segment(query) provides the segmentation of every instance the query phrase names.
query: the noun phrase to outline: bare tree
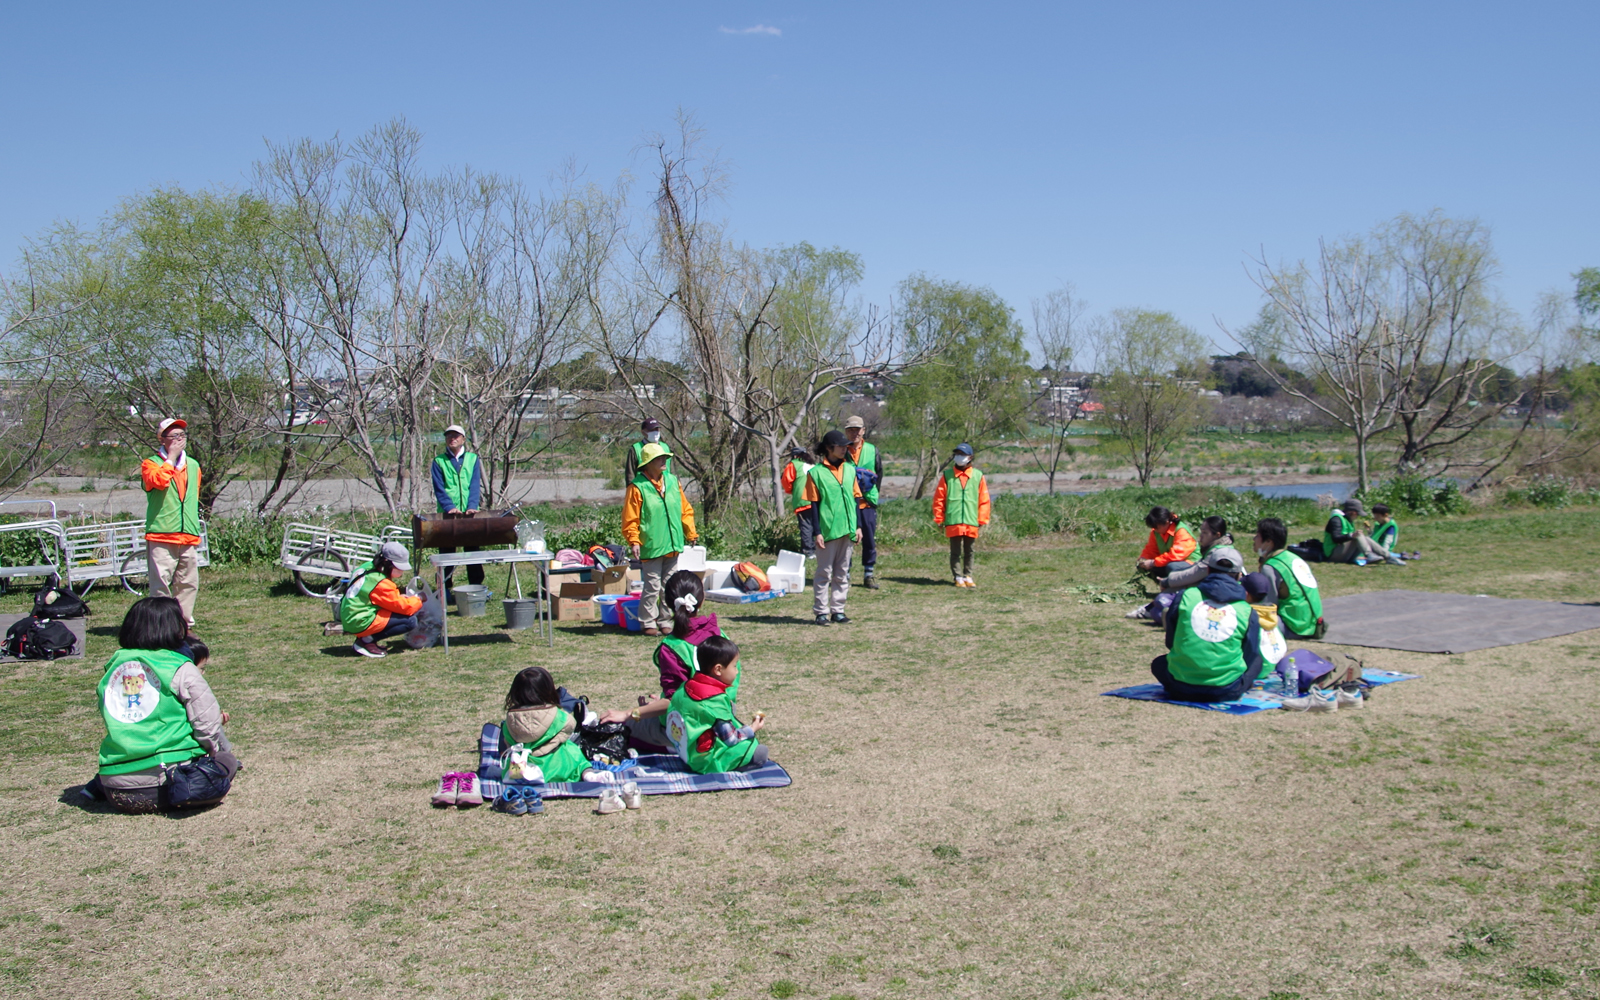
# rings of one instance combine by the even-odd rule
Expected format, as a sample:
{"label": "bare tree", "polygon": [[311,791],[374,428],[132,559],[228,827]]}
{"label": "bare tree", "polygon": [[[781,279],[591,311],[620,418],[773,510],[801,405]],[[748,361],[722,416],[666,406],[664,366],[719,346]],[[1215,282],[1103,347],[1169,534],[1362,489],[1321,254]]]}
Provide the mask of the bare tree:
{"label": "bare tree", "polygon": [[1068,393],[1062,390],[1079,388],[1065,386],[1062,377],[1071,367],[1080,350],[1083,331],[1084,302],[1076,297],[1071,285],[1065,285],[1032,302],[1033,326],[1043,368],[1049,370],[1048,383],[1036,397],[1043,396],[1043,419],[1050,435],[1042,445],[1036,444],[1031,447],[1033,464],[1048,477],[1048,492],[1054,495],[1057,475],[1063,460],[1070,455],[1068,435],[1079,414],[1076,392]]}
{"label": "bare tree", "polygon": [[1207,402],[1198,392],[1203,387],[1201,365],[1207,346],[1198,333],[1166,312],[1124,309],[1114,311],[1096,330],[1097,352],[1101,366],[1108,372],[1099,392],[1105,407],[1105,423],[1134,464],[1141,486],[1147,486],[1153,471],[1172,445],[1197,424]]}

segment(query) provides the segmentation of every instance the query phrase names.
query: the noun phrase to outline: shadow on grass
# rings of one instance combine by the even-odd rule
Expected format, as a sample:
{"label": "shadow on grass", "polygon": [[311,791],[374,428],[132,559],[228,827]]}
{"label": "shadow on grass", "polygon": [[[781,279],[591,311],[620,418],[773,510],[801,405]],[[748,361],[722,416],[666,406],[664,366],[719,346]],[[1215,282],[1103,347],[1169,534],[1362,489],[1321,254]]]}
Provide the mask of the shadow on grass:
{"label": "shadow on grass", "polygon": [[[104,815],[122,815],[107,802],[95,799],[84,793],[85,785],[80,784],[64,788],[57,801],[62,804],[76,808],[87,814]],[[222,802],[217,802],[192,808],[177,810],[160,809],[158,814],[167,819],[181,821],[204,814],[219,806]]]}
{"label": "shadow on grass", "polygon": [[952,581],[943,578],[895,576],[886,576],[881,578],[887,582],[921,586],[936,586],[953,587]]}

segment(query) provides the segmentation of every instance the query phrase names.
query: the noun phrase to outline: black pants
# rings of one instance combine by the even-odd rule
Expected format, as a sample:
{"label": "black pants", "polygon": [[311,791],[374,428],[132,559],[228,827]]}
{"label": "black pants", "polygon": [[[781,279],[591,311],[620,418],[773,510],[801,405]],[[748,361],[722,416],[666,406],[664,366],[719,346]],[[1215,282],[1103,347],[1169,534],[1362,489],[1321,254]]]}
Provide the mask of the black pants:
{"label": "black pants", "polygon": [[878,508],[869,506],[859,509],[859,525],[862,533],[861,546],[862,562],[866,577],[871,577],[875,574],[876,557],[877,553],[875,539],[878,522]]}
{"label": "black pants", "polygon": [[1168,656],[1164,654],[1152,660],[1151,672],[1161,684],[1167,695],[1178,700],[1205,703],[1216,703],[1236,700],[1252,687],[1257,673],[1247,668],[1238,680],[1229,685],[1219,686],[1195,685],[1178,680],[1173,677],[1168,666]]}
{"label": "black pants", "polygon": [[[481,585],[485,577],[483,564],[473,564],[466,567],[469,585]],[[451,567],[446,570],[445,578],[447,587],[453,583],[453,577],[456,567]],[[453,548],[440,548],[440,552],[446,554],[454,554],[458,549]],[[471,553],[480,551],[478,547],[467,547],[463,551]]]}
{"label": "black pants", "polygon": [[809,523],[803,512],[796,512],[796,518],[799,526],[800,552],[804,557],[811,557],[815,555],[814,521]]}

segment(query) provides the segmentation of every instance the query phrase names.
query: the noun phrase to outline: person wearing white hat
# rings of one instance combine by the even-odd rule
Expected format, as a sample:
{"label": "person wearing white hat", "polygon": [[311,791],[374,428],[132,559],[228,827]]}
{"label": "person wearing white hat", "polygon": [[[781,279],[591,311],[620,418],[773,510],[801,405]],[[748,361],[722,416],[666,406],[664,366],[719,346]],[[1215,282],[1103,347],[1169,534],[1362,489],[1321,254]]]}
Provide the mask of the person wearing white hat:
{"label": "person wearing white hat", "polygon": [[201,485],[201,465],[187,453],[187,422],[179,418],[165,418],[158,425],[159,446],[156,455],[141,462],[141,481],[148,498],[145,525],[148,582],[151,596],[168,596],[177,600],[191,631],[195,623],[194,611],[198,590],[198,548],[201,542],[199,504]]}
{"label": "person wearing white hat", "polygon": [[[478,455],[466,450],[464,428],[457,424],[452,424],[444,430],[445,452],[435,458],[432,468],[432,484],[438,509],[447,518],[475,517],[480,508],[482,488],[482,473]],[[484,570],[481,563],[467,566],[468,583],[475,585],[483,584]],[[454,553],[456,548],[440,548],[440,553]],[[466,552],[479,551],[474,547],[467,547]],[[453,567],[447,579],[453,575]]]}
{"label": "person wearing white hat", "polygon": [[395,582],[411,570],[408,552],[399,542],[385,542],[372,561],[358,567],[339,607],[339,616],[344,632],[354,636],[353,650],[360,655],[373,658],[383,657],[387,652],[377,644],[380,640],[412,631],[416,626],[416,616],[423,606],[423,599],[400,592]]}

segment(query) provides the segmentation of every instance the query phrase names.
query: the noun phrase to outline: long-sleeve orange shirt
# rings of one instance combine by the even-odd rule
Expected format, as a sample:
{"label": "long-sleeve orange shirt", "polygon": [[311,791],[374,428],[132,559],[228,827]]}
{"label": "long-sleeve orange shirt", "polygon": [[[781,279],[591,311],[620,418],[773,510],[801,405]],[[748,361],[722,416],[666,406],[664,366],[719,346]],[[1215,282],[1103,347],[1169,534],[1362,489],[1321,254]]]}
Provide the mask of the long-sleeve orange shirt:
{"label": "long-sleeve orange shirt", "polygon": [[[978,538],[980,526],[988,524],[991,516],[991,503],[986,477],[982,477],[979,482],[978,515],[979,526],[963,525],[945,525],[946,537],[969,537]],[[947,486],[945,478],[941,474],[933,499],[933,516],[936,525],[944,525],[944,520],[947,496]],[[955,469],[954,474],[961,482],[964,488],[974,471],[970,467],[966,469]]]}
{"label": "long-sleeve orange shirt", "polygon": [[366,629],[360,633],[358,637],[376,634],[388,626],[391,614],[414,615],[420,610],[424,603],[422,598],[405,595],[399,590],[394,581],[386,579],[378,582],[369,594],[369,601],[379,609],[373,623]]}
{"label": "long-sleeve orange shirt", "polygon": [[[804,489],[803,498],[816,504],[821,499],[815,485],[808,476]],[[832,472],[838,482],[843,483],[844,477],[842,463],[838,466],[831,466],[824,463],[820,467]],[[858,501],[863,498],[858,479],[853,482],[854,496]]]}
{"label": "long-sleeve orange shirt", "polygon": [[[1189,561],[1198,549],[1198,544],[1194,537],[1180,527],[1175,521],[1159,529],[1152,529],[1146,545],[1139,558],[1153,560],[1157,567],[1180,561]],[[1166,552],[1161,551],[1162,542],[1168,539],[1172,540]]]}
{"label": "long-sleeve orange shirt", "polygon": [[[176,468],[167,460],[158,461],[152,458],[141,462],[141,477],[145,491],[173,488],[180,499],[186,498],[190,486],[188,472],[189,465],[186,461],[183,468]],[[199,545],[201,540],[198,536],[186,533],[163,533],[157,532],[144,535],[147,540],[170,545]],[[199,489],[199,475],[197,474],[192,488]]]}
{"label": "long-sleeve orange shirt", "polygon": [[[798,471],[795,462],[791,460],[786,466],[780,478],[781,487],[786,494],[793,495],[795,485],[798,480]],[[795,510],[805,509],[802,507]]]}
{"label": "long-sleeve orange shirt", "polygon": [[[625,542],[629,545],[641,545],[640,526],[642,506],[642,495],[637,485],[631,484],[627,488],[622,515],[622,531]],[[685,497],[682,503],[682,522],[686,544],[694,544],[699,540],[692,505]],[[664,481],[651,481],[660,496],[665,496]]]}

